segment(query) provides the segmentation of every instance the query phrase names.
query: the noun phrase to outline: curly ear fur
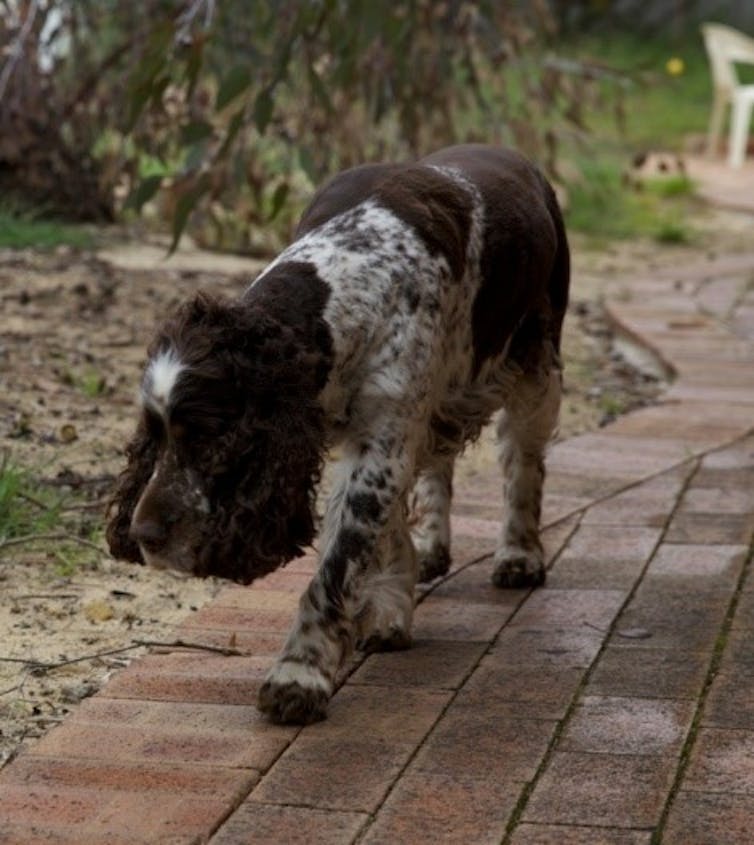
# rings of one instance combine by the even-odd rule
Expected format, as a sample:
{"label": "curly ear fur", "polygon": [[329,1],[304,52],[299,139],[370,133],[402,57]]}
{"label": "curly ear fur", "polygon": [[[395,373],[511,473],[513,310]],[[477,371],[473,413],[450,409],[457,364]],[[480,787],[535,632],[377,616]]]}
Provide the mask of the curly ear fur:
{"label": "curly ear fur", "polygon": [[126,448],[127,466],[118,478],[114,492],[107,508],[108,522],[106,530],[106,537],[112,556],[118,559],[144,563],[138,545],[129,536],[129,530],[134,509],[152,473],[157,455],[157,444],[147,431],[142,419],[133,438]]}
{"label": "curly ear fur", "polygon": [[315,535],[315,492],[322,468],[325,438],[323,414],[315,399],[322,382],[321,371],[330,350],[262,308],[243,306],[222,309],[211,314],[212,323],[222,317],[223,342],[213,357],[216,365],[223,359],[223,369],[232,374],[230,380],[244,394],[243,413],[226,437],[216,440],[210,475],[216,479],[212,497],[215,516],[211,539],[201,548],[199,574],[212,574],[247,583],[301,554]]}
{"label": "curly ear fur", "polygon": [[[248,444],[233,469],[218,477],[213,498],[215,510],[209,543],[203,544],[197,574],[219,576],[243,583],[249,583],[303,553],[304,547],[312,542],[315,532],[315,490],[321,474],[323,438],[322,414],[311,404],[278,412],[265,428],[261,428],[253,410],[248,412],[235,433]],[[223,450],[220,460],[227,461],[227,452]]]}
{"label": "curly ear fur", "polygon": [[[323,412],[315,399],[326,380],[332,356],[330,335],[316,308],[304,315],[294,309],[289,298],[227,301],[202,293],[182,306],[157,335],[149,350],[152,357],[172,347],[185,368],[171,395],[172,414],[179,416],[182,429],[196,439],[191,459],[198,476],[204,479],[211,513],[199,519],[193,518],[191,543],[196,555],[194,574],[213,575],[247,583],[300,554],[315,534],[315,489],[320,477],[325,445]],[[118,556],[139,560],[139,550],[128,538],[128,525],[137,499],[149,478],[156,455],[148,442],[137,437],[129,450],[129,466],[121,478],[115,498],[119,508],[108,529],[108,538]]]}

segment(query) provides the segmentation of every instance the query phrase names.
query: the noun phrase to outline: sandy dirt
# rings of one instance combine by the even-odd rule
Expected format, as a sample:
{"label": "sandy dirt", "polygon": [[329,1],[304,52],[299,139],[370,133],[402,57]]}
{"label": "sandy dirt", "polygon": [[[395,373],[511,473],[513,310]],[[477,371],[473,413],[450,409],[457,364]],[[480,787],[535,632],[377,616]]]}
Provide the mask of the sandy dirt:
{"label": "sandy dirt", "polygon": [[[175,624],[214,596],[221,585],[114,561],[105,552],[102,532],[104,507],[114,475],[122,465],[122,452],[135,420],[135,397],[147,342],[158,319],[199,287],[233,295],[259,271],[259,262],[184,250],[167,262],[163,246],[122,242],[95,255],[61,249],[52,253],[0,251],[0,459],[24,469],[36,484],[22,501],[28,512],[45,512],[55,502],[55,520],[32,542],[16,537],[0,538],[0,767],[102,685],[109,675],[145,649],[144,643],[171,642]],[[692,259],[710,249],[746,245],[730,222],[717,220],[697,247],[659,249],[656,245],[634,244],[603,250],[585,249],[576,242],[572,302],[565,332],[566,389],[559,437],[597,428],[616,414],[652,401],[663,386],[650,374],[630,366],[616,349],[599,301],[605,277]],[[491,439],[486,433],[461,461],[460,473],[472,472],[494,460]]]}

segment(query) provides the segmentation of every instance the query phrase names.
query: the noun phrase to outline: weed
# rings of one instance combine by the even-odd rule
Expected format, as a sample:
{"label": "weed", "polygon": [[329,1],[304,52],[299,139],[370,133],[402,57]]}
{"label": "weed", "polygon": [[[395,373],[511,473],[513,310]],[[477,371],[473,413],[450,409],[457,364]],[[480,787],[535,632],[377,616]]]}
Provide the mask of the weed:
{"label": "weed", "polygon": [[28,248],[53,249],[59,246],[69,246],[82,249],[91,248],[95,242],[92,234],[84,227],[67,224],[51,219],[46,219],[39,213],[4,203],[0,208],[0,247],[20,249]]}
{"label": "weed", "polygon": [[59,522],[62,503],[60,495],[51,491],[35,481],[28,472],[14,463],[6,452],[0,460],[0,541],[11,538],[46,533]]}
{"label": "weed", "polygon": [[81,375],[76,383],[79,388],[88,398],[93,399],[99,397],[104,393],[106,385],[105,378],[99,373],[95,371],[90,371]]}

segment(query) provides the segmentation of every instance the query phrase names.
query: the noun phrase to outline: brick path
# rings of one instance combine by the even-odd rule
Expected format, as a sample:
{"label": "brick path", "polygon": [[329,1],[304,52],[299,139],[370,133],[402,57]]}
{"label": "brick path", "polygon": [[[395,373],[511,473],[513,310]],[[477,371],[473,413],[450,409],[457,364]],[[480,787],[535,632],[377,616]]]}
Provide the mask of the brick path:
{"label": "brick path", "polygon": [[137,843],[326,843],[454,843],[530,845],[674,843],[686,845],[749,843],[754,829],[754,579],[748,578],[754,529],[754,254],[719,258],[690,268],[611,283],[608,305],[616,321],[649,344],[678,372],[662,404],[623,417],[605,429],[560,443],[551,451],[544,518],[551,571],[545,589],[501,592],[488,585],[499,487],[494,471],[460,487],[455,508],[455,571],[423,596],[416,615],[415,647],[406,653],[375,655],[348,667],[326,722],[302,729],[266,725],[252,705],[261,677],[279,645],[314,562],[303,558],[249,589],[231,587],[185,622],[178,635],[195,642],[236,648],[238,656],[193,651],[151,654],[114,675],[104,689],[0,773],[0,842],[130,845]]}

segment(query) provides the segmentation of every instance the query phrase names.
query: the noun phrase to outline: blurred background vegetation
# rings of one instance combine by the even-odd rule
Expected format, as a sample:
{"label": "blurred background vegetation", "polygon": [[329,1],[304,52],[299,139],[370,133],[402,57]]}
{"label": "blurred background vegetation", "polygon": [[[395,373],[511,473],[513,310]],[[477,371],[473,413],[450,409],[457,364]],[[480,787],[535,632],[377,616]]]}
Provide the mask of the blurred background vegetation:
{"label": "blurred background vegetation", "polygon": [[[710,76],[697,25],[703,18],[754,27],[754,3],[675,0],[531,0],[525,3],[490,0],[267,0],[0,0],[0,244],[24,245],[42,218],[102,222],[141,220],[172,235],[173,246],[185,230],[202,246],[264,255],[282,247],[314,186],[337,170],[368,160],[412,158],[452,142],[479,141],[510,144],[536,160],[561,189],[571,228],[606,237],[644,235],[673,242],[689,236],[682,216],[692,188],[682,175],[652,190],[634,191],[626,181],[634,156],[650,148],[681,152],[703,136],[711,100]],[[38,237],[43,244],[75,240],[74,230],[59,228]]]}

